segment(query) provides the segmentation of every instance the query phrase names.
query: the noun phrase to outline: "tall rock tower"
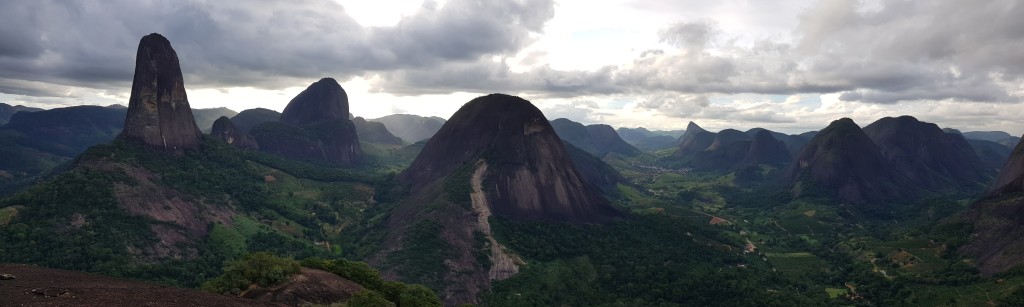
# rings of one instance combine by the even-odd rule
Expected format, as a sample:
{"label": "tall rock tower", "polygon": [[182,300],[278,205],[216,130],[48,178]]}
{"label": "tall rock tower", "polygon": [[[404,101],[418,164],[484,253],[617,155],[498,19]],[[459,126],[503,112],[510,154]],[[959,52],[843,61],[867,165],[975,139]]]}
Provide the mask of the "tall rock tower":
{"label": "tall rock tower", "polygon": [[198,148],[201,144],[202,134],[195,122],[184,87],[182,74],[176,53],[166,38],[159,34],[153,33],[142,38],[138,48],[134,78],[124,128],[119,138],[140,142],[149,146],[170,151],[178,151],[190,148]]}

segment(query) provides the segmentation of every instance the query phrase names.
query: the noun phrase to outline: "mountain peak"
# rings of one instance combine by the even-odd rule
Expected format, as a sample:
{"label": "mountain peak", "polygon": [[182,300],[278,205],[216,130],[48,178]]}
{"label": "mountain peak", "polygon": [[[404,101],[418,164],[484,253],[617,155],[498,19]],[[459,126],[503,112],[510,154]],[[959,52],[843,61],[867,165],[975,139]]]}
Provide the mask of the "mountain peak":
{"label": "mountain peak", "polygon": [[137,53],[135,72],[125,123],[120,137],[141,142],[147,145],[168,150],[177,150],[200,147],[201,142],[201,133],[195,122],[185,91],[180,65],[176,53],[166,38],[159,34],[154,33],[141,38]]}
{"label": "mountain peak", "polygon": [[678,149],[675,155],[678,156],[685,156],[704,151],[706,149],[714,143],[716,139],[716,134],[703,129],[693,122],[692,121],[688,123],[687,128],[682,136],[680,137],[677,145]]}
{"label": "mountain peak", "polygon": [[458,110],[426,144],[420,154],[400,178],[417,186],[426,185],[448,175],[466,164],[473,164],[482,159],[492,164],[485,177],[495,191],[487,193],[488,202],[495,214],[511,218],[543,219],[567,221],[600,221],[616,214],[600,193],[584,182],[568,155],[559,137],[541,111],[528,101],[518,97],[500,94],[492,94],[473,99]]}
{"label": "mountain peak", "polygon": [[343,88],[332,78],[324,78],[313,83],[294,98],[289,103],[281,114],[280,121],[284,123],[297,126],[301,126],[315,123],[321,121],[335,119],[349,119],[349,103],[347,94]]}
{"label": "mountain peak", "polygon": [[914,189],[909,189],[907,179],[897,172],[881,154],[879,149],[856,123],[848,117],[833,121],[830,125],[814,136],[791,165],[787,174],[794,185],[793,192],[798,196],[804,193],[803,188],[805,183],[819,185],[836,196],[839,200],[852,203],[880,205],[895,200],[903,200],[913,193]]}
{"label": "mountain peak", "polygon": [[900,172],[918,187],[935,191],[941,191],[950,188],[967,188],[980,187],[983,183],[987,183],[991,175],[988,169],[968,142],[960,135],[946,133],[935,124],[921,121],[911,116],[901,116],[896,118],[888,117],[882,118],[862,129],[879,148],[882,155]]}
{"label": "mountain peak", "polygon": [[694,122],[693,121],[689,121],[686,130],[688,132],[692,130],[692,131],[697,132],[702,131],[706,131]]}

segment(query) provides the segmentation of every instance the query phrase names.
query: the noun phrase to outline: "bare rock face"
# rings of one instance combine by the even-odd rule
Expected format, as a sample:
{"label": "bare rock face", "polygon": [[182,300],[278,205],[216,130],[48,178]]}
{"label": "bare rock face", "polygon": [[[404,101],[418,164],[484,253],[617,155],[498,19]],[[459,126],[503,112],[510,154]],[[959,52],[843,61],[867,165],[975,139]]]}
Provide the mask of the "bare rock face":
{"label": "bare rock face", "polygon": [[1010,193],[1024,191],[1024,141],[1020,141],[1016,146],[1002,168],[1000,170],[995,180],[986,193],[986,197],[995,197]]}
{"label": "bare rock face", "polygon": [[258,146],[252,137],[236,128],[232,121],[227,116],[222,116],[215,121],[212,126],[211,133],[212,136],[234,146],[245,149],[258,149]]}
{"label": "bare rock face", "polygon": [[1024,240],[1019,240],[1024,234],[1024,194],[1020,193],[1024,190],[1024,141],[1021,141],[1016,147],[982,200],[974,204],[963,216],[965,221],[973,224],[973,232],[968,241],[959,249],[960,253],[975,259],[982,274],[990,275],[1006,271],[1024,264]]}
{"label": "bare rock face", "polygon": [[879,148],[882,154],[896,169],[913,182],[915,186],[938,192],[953,189],[963,189],[974,191],[981,188],[992,179],[992,171],[987,168],[971,146],[962,135],[945,133],[936,125],[932,123],[922,122],[911,116],[902,116],[898,117],[885,117],[867,126],[863,130]]}
{"label": "bare rock face", "polygon": [[312,84],[291,100],[282,113],[280,119],[281,122],[296,126],[302,126],[315,123],[321,121],[335,119],[348,119],[349,115],[349,103],[347,94],[337,81],[332,78],[324,78]]}
{"label": "bare rock face", "polygon": [[800,196],[813,186],[818,186],[842,201],[857,204],[884,205],[889,202],[910,199],[919,191],[907,178],[897,171],[882,155],[880,150],[856,123],[846,117],[833,122],[813,138],[791,165],[787,172],[790,180],[794,185],[793,190],[795,195]]}
{"label": "bare rock face", "polygon": [[520,98],[501,94],[492,94],[474,99],[462,107],[425,146],[421,153],[400,178],[417,186],[448,176],[464,165],[483,158],[493,165],[486,178],[489,183],[488,201],[494,214],[514,219],[538,219],[577,222],[604,221],[617,214],[600,193],[589,189],[569,157],[559,137],[541,112],[529,102]]}
{"label": "bare rock face", "polygon": [[[473,99],[455,113],[427,143],[410,167],[396,179],[412,187],[410,194],[392,213],[388,221],[388,234],[382,250],[371,263],[390,262],[385,271],[386,276],[405,278],[417,283],[434,284],[446,305],[476,304],[494,280],[501,280],[515,275],[524,263],[522,259],[494,239],[489,218],[493,216],[508,220],[538,220],[579,223],[599,223],[613,220],[621,214],[610,204],[599,189],[588,183],[577,169],[561,140],[543,114],[527,100],[507,95],[494,94]],[[442,259],[431,266],[439,269],[429,274],[421,274],[424,266],[401,259],[420,259],[432,252]],[[432,250],[417,249],[420,241],[440,240]],[[415,235],[418,241],[409,241]]]}
{"label": "bare rock face", "polygon": [[128,109],[123,130],[120,137],[128,140],[137,141],[150,146],[170,151],[179,151],[184,149],[200,147],[202,134],[195,121],[185,91],[181,70],[177,56],[167,39],[159,34],[153,33],[142,38],[138,48],[135,73]]}

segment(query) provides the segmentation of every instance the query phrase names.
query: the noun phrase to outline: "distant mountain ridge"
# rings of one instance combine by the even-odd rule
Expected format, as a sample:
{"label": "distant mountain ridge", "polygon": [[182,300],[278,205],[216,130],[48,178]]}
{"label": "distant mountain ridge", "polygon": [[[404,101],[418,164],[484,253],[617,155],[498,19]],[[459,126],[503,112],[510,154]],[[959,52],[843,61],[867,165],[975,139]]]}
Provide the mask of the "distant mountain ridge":
{"label": "distant mountain ridge", "polygon": [[696,170],[705,171],[720,171],[731,172],[764,165],[780,168],[790,161],[792,156],[785,142],[775,138],[775,134],[795,139],[801,138],[796,136],[789,136],[764,129],[758,128],[745,132],[733,129],[725,129],[717,133],[713,133],[703,129],[695,123],[690,122],[686,133],[681,136],[673,157],[681,161],[687,166]]}
{"label": "distant mountain ridge", "polygon": [[22,112],[34,112],[43,110],[44,109],[34,108],[18,105],[11,105],[3,103],[0,103],[0,126],[6,124],[15,113]]}
{"label": "distant mountain ridge", "polygon": [[819,188],[845,202],[881,206],[908,201],[922,195],[966,193],[979,190],[992,176],[991,169],[986,166],[973,147],[962,136],[945,132],[934,124],[922,122],[910,116],[902,116],[897,118],[886,117],[878,120],[862,129],[851,120],[846,118],[835,121],[815,136],[793,163],[787,173],[795,195]]}
{"label": "distant mountain ridge", "polygon": [[254,109],[250,109],[244,110],[230,118],[234,124],[240,131],[248,133],[253,127],[266,122],[278,122],[282,113],[273,110],[262,108],[256,108]]}
{"label": "distant mountain ridge", "polygon": [[1020,142],[1021,138],[1012,135],[1006,132],[1000,131],[972,131],[970,132],[963,132],[962,135],[968,139],[983,140],[995,142],[1010,147],[1014,146]]}
{"label": "distant mountain ridge", "polygon": [[635,156],[641,154],[641,151],[630,145],[620,138],[617,132],[610,126],[601,124],[589,125],[584,125],[564,118],[560,118],[551,121],[551,125],[560,138],[587,152],[599,157],[603,157],[610,153],[614,153],[626,156]]}
{"label": "distant mountain ridge", "polygon": [[391,133],[408,143],[413,143],[430,138],[437,132],[446,121],[442,118],[438,117],[426,117],[408,114],[394,114],[374,119],[367,119],[371,122],[378,122],[384,124]]}
{"label": "distant mountain ridge", "polygon": [[615,130],[623,140],[637,148],[643,151],[654,151],[671,148],[675,146],[679,138],[686,131],[680,130],[665,131],[661,130],[652,131],[642,127],[637,128],[619,128]]}

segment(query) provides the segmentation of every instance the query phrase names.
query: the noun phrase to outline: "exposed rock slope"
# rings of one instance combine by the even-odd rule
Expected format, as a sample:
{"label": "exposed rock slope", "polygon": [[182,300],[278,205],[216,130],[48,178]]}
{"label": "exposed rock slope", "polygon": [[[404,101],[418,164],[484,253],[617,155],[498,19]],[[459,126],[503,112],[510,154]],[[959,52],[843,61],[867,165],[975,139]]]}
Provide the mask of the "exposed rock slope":
{"label": "exposed rock slope", "polygon": [[1024,264],[1024,240],[1019,239],[1024,236],[1024,192],[1024,157],[1024,143],[1020,141],[990,187],[982,201],[975,203],[964,216],[965,221],[973,224],[973,232],[967,243],[959,249],[962,254],[975,258],[982,273],[988,275],[999,273]]}
{"label": "exposed rock slope", "polygon": [[[426,144],[411,166],[397,178],[411,187],[410,196],[393,211],[388,221],[388,237],[375,263],[391,262],[390,274],[429,284],[439,278],[438,286],[448,285],[439,292],[447,305],[478,303],[479,294],[487,291],[491,282],[512,276],[524,262],[494,239],[489,220],[491,216],[514,220],[539,220],[580,223],[609,221],[620,215],[597,188],[585,181],[570,158],[560,139],[542,113],[528,101],[508,95],[494,94],[474,99],[462,107]],[[423,264],[414,267],[404,259],[424,259],[423,253],[441,253],[440,276],[419,274]],[[409,253],[424,241],[439,240],[441,247]],[[416,235],[416,241],[404,239]]]}
{"label": "exposed rock slope", "polygon": [[511,218],[540,219],[583,222],[605,220],[614,215],[614,211],[602,197],[588,188],[573,165],[558,136],[539,110],[527,101],[517,97],[498,94],[475,98],[459,110],[426,145],[418,157],[401,176],[402,180],[420,186],[451,174],[460,167],[482,158],[494,164],[501,163],[502,167],[493,167],[487,178],[493,185],[487,188],[496,191],[488,196],[494,213]]}
{"label": "exposed rock slope", "polygon": [[1024,140],[1014,148],[1004,165],[999,172],[995,179],[986,192],[986,197],[997,197],[1006,194],[1024,191]]}
{"label": "exposed rock slope", "polygon": [[301,126],[327,120],[340,119],[349,119],[349,103],[347,94],[337,81],[332,78],[324,78],[312,84],[291,100],[284,110],[281,114],[280,122],[296,126]]}

